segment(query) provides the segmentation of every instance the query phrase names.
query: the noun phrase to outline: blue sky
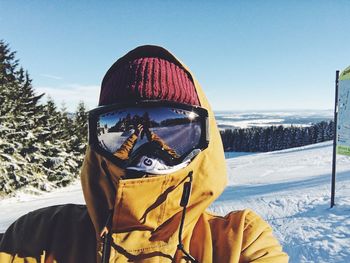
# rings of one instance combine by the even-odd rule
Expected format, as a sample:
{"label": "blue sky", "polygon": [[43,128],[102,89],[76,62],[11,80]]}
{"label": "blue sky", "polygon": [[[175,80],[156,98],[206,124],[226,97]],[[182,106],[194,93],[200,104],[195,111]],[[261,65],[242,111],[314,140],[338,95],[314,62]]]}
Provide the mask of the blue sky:
{"label": "blue sky", "polygon": [[74,110],[79,100],[84,100],[90,109],[96,106],[98,99],[99,87],[104,74],[116,59],[137,46],[145,44],[163,45],[188,65],[201,84],[215,110],[265,110],[288,109],[332,109],[334,102],[334,86],[335,70],[344,68],[350,65],[350,54],[349,49],[350,1],[202,1],[51,1],[0,1],[0,38],[9,43],[12,49],[16,51],[21,64],[31,75],[36,91],[49,93],[60,105],[64,101],[69,110]]}

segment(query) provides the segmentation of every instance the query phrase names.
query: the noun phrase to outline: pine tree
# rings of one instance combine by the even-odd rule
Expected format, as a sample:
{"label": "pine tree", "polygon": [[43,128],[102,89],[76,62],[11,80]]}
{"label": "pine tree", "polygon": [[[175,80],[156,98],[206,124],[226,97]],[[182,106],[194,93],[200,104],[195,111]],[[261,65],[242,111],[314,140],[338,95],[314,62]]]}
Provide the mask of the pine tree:
{"label": "pine tree", "polygon": [[74,120],[75,126],[76,131],[78,136],[80,137],[82,142],[86,142],[87,137],[88,125],[88,116],[86,110],[86,108],[84,102],[80,101],[78,105]]}
{"label": "pine tree", "polygon": [[77,109],[74,115],[73,129],[71,146],[71,150],[77,157],[77,161],[79,165],[81,165],[83,160],[83,158],[82,157],[86,150],[87,141],[88,133],[88,116],[84,102],[80,101],[78,105]]}
{"label": "pine tree", "polygon": [[[49,190],[57,186],[63,186],[77,178],[83,157],[81,151],[83,143],[81,137],[72,138],[72,134],[76,134],[73,122],[66,110],[58,111],[56,106],[52,99],[48,100],[46,104],[42,105],[38,102],[44,94],[35,94],[29,74],[19,67],[18,62],[15,58],[15,52],[11,52],[7,44],[0,40],[0,100],[1,104],[0,113],[0,195],[8,194],[20,188]],[[85,108],[82,103],[77,119],[83,123]],[[77,153],[71,150],[73,144],[79,145]]]}
{"label": "pine tree", "polygon": [[34,138],[31,129],[34,129],[33,115],[37,112],[35,108],[37,102],[42,95],[36,96],[33,91],[31,85],[31,81],[28,74],[21,68],[18,69],[18,60],[15,60],[15,52],[11,52],[7,44],[0,40],[0,99],[1,103],[0,118],[0,133],[1,137],[0,150],[1,171],[0,178],[0,194],[9,193],[14,189],[28,184],[33,178],[30,172],[33,167],[32,163],[28,159],[27,152],[32,150],[36,147],[27,142]]}
{"label": "pine tree", "polygon": [[45,156],[41,163],[46,174],[47,179],[51,182],[55,182],[55,184],[61,185],[63,180],[69,175],[69,171],[65,168],[64,162],[64,158],[62,158],[62,152],[65,152],[66,148],[64,144],[61,139],[63,132],[60,128],[61,117],[53,100],[49,97],[47,102],[44,107],[44,116],[42,126],[43,124],[43,130],[40,134],[40,143],[44,146],[40,148],[40,152]]}

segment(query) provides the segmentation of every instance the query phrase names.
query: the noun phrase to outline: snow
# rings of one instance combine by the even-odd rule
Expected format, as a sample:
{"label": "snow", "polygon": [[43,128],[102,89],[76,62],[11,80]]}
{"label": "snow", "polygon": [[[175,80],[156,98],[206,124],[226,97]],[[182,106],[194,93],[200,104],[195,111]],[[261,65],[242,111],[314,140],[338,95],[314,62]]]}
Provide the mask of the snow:
{"label": "snow", "polygon": [[330,190],[332,159],[332,142],[326,142],[319,144],[273,152],[242,156],[227,160],[229,183],[224,192],[210,208],[214,212],[224,215],[233,210],[249,208],[255,211],[271,224],[277,237],[290,257],[290,262],[350,262],[350,158],[337,155],[336,206],[330,210]]}
{"label": "snow", "polygon": [[215,116],[217,120],[220,130],[238,128],[263,127],[278,126],[288,127],[292,126],[299,127],[308,127],[315,123],[319,122],[333,119],[334,113],[332,110],[297,110],[295,111],[244,111],[240,112],[230,111],[219,111],[215,112]]}
{"label": "snow", "polygon": [[243,118],[241,119],[253,118],[254,120],[255,116],[274,117],[272,116],[279,117],[308,118],[312,117],[333,118],[334,114],[334,110],[289,110],[291,111],[286,110],[282,110],[280,111],[276,110],[273,110],[269,111],[215,111],[215,116],[220,117],[231,119],[232,118]]}
{"label": "snow", "polygon": [[[274,152],[249,154],[245,153],[240,153],[228,155],[227,163],[229,178],[229,183],[223,194],[211,205],[210,210],[223,215],[233,210],[249,208],[255,211],[271,224],[275,234],[290,257],[290,262],[350,262],[350,157],[337,155],[336,206],[330,210],[330,189],[332,158],[332,142],[326,142],[318,144]],[[69,203],[84,203],[79,181],[65,188],[49,193],[38,195],[19,194],[15,197],[5,199],[0,201],[0,232],[4,231],[13,221],[21,215],[38,208],[56,204]]]}
{"label": "snow", "polygon": [[290,122],[285,123],[285,119],[267,119],[263,118],[261,119],[248,120],[236,121],[220,120],[219,126],[221,130],[224,130],[228,128],[228,127],[233,128],[240,128],[245,129],[243,128],[260,127],[268,127],[275,126],[292,127],[290,126],[299,127],[308,127],[312,125],[312,123],[302,124],[299,123],[297,124]]}
{"label": "snow", "polygon": [[[79,180],[64,188],[58,189],[49,193],[41,193],[36,189],[32,189],[37,193],[34,195],[28,194],[23,192],[19,192],[15,197],[4,199],[0,201],[0,233],[3,233],[10,224],[22,215],[34,210],[44,207],[53,205],[70,203],[83,204],[85,203],[81,188]],[[30,192],[27,188],[25,192]]]}

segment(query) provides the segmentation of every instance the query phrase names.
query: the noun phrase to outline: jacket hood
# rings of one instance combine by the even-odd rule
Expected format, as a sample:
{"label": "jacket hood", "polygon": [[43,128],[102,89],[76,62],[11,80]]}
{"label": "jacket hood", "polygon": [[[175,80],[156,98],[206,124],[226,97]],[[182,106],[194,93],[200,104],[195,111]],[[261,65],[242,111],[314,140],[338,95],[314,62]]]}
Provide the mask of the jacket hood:
{"label": "jacket hood", "polygon": [[[205,210],[222,192],[226,184],[226,167],[221,139],[213,113],[200,85],[186,66],[168,51],[161,47],[155,46],[142,46],[133,50],[117,61],[105,75],[109,75],[112,69],[124,61],[140,57],[163,57],[182,67],[190,76],[194,84],[201,106],[209,111],[209,146],[195,157],[193,161],[185,168],[170,174],[153,177],[123,180],[124,170],[114,164],[88,147],[81,173],[81,180],[88,211],[98,235],[105,224],[110,209],[114,208],[112,232],[116,250],[139,251],[154,247],[173,245],[170,249],[176,248],[177,236],[182,210],[180,203],[184,184],[188,179],[188,175],[192,170],[193,174],[192,190],[187,209],[183,234],[191,233],[200,216]],[[114,188],[111,188],[102,164],[105,163],[113,181]]]}

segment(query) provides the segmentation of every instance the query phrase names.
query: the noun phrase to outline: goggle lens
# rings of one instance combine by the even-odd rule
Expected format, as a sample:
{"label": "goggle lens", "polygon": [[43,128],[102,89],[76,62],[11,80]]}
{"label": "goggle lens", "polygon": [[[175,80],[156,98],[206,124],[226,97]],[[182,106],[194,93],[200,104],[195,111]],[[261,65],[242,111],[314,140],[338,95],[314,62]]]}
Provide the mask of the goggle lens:
{"label": "goggle lens", "polygon": [[154,135],[170,148],[173,149],[177,156],[182,156],[190,152],[194,149],[198,148],[203,136],[203,120],[200,115],[193,111],[172,107],[129,107],[121,109],[116,109],[105,112],[97,116],[96,123],[96,134],[99,147],[108,152],[113,154],[121,148],[131,135],[136,134],[138,138],[132,148],[133,152],[143,145],[151,140],[152,135]]}

